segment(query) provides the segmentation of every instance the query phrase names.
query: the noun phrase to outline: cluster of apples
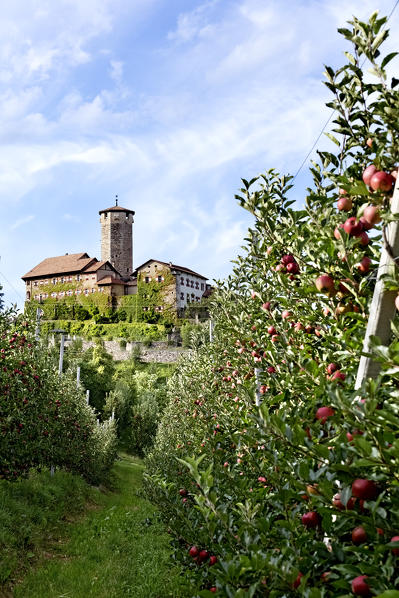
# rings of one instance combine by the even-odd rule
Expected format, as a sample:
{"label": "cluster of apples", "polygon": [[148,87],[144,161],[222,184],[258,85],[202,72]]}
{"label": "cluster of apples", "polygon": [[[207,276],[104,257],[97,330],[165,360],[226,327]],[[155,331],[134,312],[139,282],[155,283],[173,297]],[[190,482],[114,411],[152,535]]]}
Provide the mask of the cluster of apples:
{"label": "cluster of apples", "polygon": [[[334,237],[340,241],[342,237],[341,230],[351,237],[357,238],[362,246],[366,246],[371,242],[367,232],[382,220],[378,206],[371,204],[367,204],[363,211],[363,215],[359,219],[353,215],[334,229]],[[362,176],[364,183],[369,187],[372,192],[379,191],[377,192],[387,193],[391,192],[398,174],[396,169],[390,174],[384,171],[380,171],[372,164],[365,169]],[[317,278],[315,282],[317,290],[331,296],[336,294],[335,282],[331,276],[327,274],[323,274]],[[344,212],[350,212],[354,206],[352,200],[345,189],[339,189],[340,197],[337,203],[337,210]],[[366,254],[360,261],[357,266],[359,273],[364,274],[369,273],[372,261]],[[399,298],[396,304],[399,310]]]}
{"label": "cluster of apples", "polygon": [[209,560],[209,566],[212,566],[216,564],[218,560],[215,555],[210,555],[206,549],[200,550],[196,545],[190,547],[189,551],[189,555],[193,558],[194,561],[200,564]]}

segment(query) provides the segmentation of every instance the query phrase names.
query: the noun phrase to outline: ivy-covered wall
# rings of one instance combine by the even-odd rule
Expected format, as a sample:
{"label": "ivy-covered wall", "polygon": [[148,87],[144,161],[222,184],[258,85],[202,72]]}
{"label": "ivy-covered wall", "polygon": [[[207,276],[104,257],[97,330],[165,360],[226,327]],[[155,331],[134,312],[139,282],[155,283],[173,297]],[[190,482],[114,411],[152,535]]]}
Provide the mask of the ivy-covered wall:
{"label": "ivy-covered wall", "polygon": [[[26,303],[25,309],[34,315],[38,306],[43,311],[42,320],[63,320],[78,321],[93,320],[95,324],[103,324],[121,322],[142,322],[152,324],[160,323],[170,326],[177,322],[176,296],[176,285],[174,276],[166,268],[157,272],[157,276],[162,278],[161,282],[155,279],[145,283],[145,276],[140,273],[137,283],[137,293],[116,298],[98,292],[88,295],[83,294],[68,296],[61,298],[48,298],[40,302],[33,300]],[[83,288],[81,282],[68,282],[46,285],[40,286],[40,294],[72,290]]]}

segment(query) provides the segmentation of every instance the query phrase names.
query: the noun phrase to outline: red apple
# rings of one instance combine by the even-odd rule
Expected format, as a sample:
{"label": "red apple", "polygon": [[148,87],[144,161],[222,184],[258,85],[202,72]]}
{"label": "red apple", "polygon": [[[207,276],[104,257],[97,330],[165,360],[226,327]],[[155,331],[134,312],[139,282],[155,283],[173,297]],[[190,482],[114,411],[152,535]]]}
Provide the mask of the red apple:
{"label": "red apple", "polygon": [[287,265],[290,263],[295,263],[296,260],[295,259],[291,254],[286,254],[288,255],[284,255],[281,259],[281,263],[285,265]]}
{"label": "red apple", "polygon": [[270,326],[269,328],[268,326],[267,332],[269,335],[273,335],[277,332],[274,326]]}
{"label": "red apple", "polygon": [[302,576],[303,578],[303,573],[299,572],[297,577],[293,583],[293,588],[296,589],[298,588],[301,582]]}
{"label": "red apple", "polygon": [[198,547],[194,545],[189,549],[189,553],[192,558],[197,557],[199,553],[199,551]]}
{"label": "red apple", "polygon": [[334,236],[337,240],[341,240],[341,234],[340,230],[344,229],[343,228],[343,223],[341,223],[335,228],[334,232]]}
{"label": "red apple", "polygon": [[213,586],[208,590],[213,593],[217,593],[217,588],[214,586]]}
{"label": "red apple", "polygon": [[355,505],[356,500],[352,497],[347,501],[346,507],[341,501],[341,495],[338,493],[334,495],[332,502],[334,507],[340,510],[353,510]]}
{"label": "red apple", "polygon": [[378,496],[379,490],[375,482],[371,480],[365,479],[356,479],[352,485],[352,492],[353,496],[360,499],[369,500],[373,500]]}
{"label": "red apple", "polygon": [[363,215],[363,219],[367,221],[370,225],[374,225],[380,222],[381,218],[380,213],[378,207],[377,207],[373,205],[368,205],[364,210]]}
{"label": "red apple", "polygon": [[328,274],[323,274],[316,279],[315,284],[318,291],[321,292],[329,294],[333,293],[335,290],[334,285],[334,281],[331,276],[327,275]]}
{"label": "red apple", "polygon": [[313,511],[309,511],[302,516],[301,520],[303,525],[307,528],[312,529],[310,528],[315,528],[319,526],[321,522],[321,518],[319,514],[317,512]]}
{"label": "red apple", "polygon": [[198,559],[199,562],[203,562],[207,560],[209,558],[209,554],[207,550],[204,549],[199,552]]}
{"label": "red apple", "polygon": [[370,242],[370,238],[369,237],[365,231],[361,232],[359,236],[358,236],[360,244],[364,246],[367,246],[369,243]]}
{"label": "red apple", "polygon": [[335,363],[330,363],[327,367],[327,374],[332,375],[335,371],[339,369],[339,365]]}
{"label": "red apple", "polygon": [[380,190],[379,191],[387,192],[391,190],[395,182],[394,178],[390,174],[383,171],[376,171],[372,176],[369,184],[374,191]]}
{"label": "red apple", "polygon": [[321,407],[316,411],[315,418],[321,422],[319,423],[324,424],[327,420],[327,419],[335,414],[334,410],[330,407],[329,407],[323,406],[325,407]]}
{"label": "red apple", "polygon": [[358,270],[362,273],[367,273],[369,272],[372,261],[371,260],[368,256],[364,256],[361,261],[357,266]]}
{"label": "red apple", "polygon": [[271,308],[271,304],[270,302],[266,302],[262,304],[262,309],[266,311],[270,310]]}
{"label": "red apple", "polygon": [[359,220],[356,219],[356,217],[349,217],[345,222],[343,226],[344,230],[348,235],[353,236],[359,236],[362,231],[362,225]]}
{"label": "red apple", "polygon": [[300,268],[297,262],[291,262],[287,264],[286,268],[288,273],[292,274],[296,274],[299,273]]}
{"label": "red apple", "polygon": [[217,556],[211,555],[209,561],[209,566],[212,566],[217,563],[218,559],[217,560]]}
{"label": "red apple", "polygon": [[366,596],[366,597],[370,595],[370,588],[366,581],[367,577],[366,575],[362,575],[357,577],[352,580],[351,586],[353,594],[357,595],[358,596]]}
{"label": "red apple", "polygon": [[336,370],[331,377],[331,380],[340,380],[344,381],[346,379],[346,375],[342,372],[340,370]]}
{"label": "red apple", "polygon": [[186,489],[180,489],[179,492],[180,496],[186,496],[188,493]]}
{"label": "red apple", "polygon": [[373,228],[373,224],[372,226],[363,216],[359,218],[359,221],[362,225],[364,231],[367,231]]}
{"label": "red apple", "polygon": [[271,374],[276,373],[276,369],[272,366],[269,366],[267,369],[267,373]]}
{"label": "red apple", "polygon": [[283,319],[287,319],[293,314],[290,311],[286,310],[284,310],[281,315],[281,316]]}
{"label": "red apple", "polygon": [[[393,548],[392,551],[393,554],[397,556],[399,556],[399,548]],[[394,542],[399,541],[399,536],[397,535],[391,538],[390,542]]]}
{"label": "red apple", "polygon": [[337,205],[337,209],[340,211],[349,211],[351,210],[353,206],[352,199],[348,197],[342,197],[338,200]]}
{"label": "red apple", "polygon": [[357,526],[359,527],[354,528],[352,532],[352,542],[357,545],[361,544],[367,541],[367,534],[365,530],[362,526]]}
{"label": "red apple", "polygon": [[372,164],[365,169],[362,176],[363,180],[366,185],[370,185],[370,180],[371,178],[377,170],[376,167]]}

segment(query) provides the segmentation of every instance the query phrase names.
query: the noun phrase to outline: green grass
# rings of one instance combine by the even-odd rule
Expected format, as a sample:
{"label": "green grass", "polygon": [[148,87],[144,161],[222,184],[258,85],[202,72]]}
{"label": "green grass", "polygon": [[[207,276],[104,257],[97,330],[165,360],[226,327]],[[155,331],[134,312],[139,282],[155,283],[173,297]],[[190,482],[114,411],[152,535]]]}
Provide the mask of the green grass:
{"label": "green grass", "polygon": [[65,525],[64,518],[74,516],[83,511],[85,505],[93,494],[93,489],[77,476],[64,472],[58,471],[51,477],[48,471],[32,473],[29,478],[14,482],[0,481],[0,597],[6,584],[13,584],[36,558],[38,553],[43,551],[61,526]]}
{"label": "green grass", "polygon": [[14,590],[14,598],[108,598],[130,596],[137,598],[183,598],[191,595],[188,588],[184,586],[184,579],[179,575],[180,571],[171,558],[168,535],[158,519],[155,508],[137,492],[141,484],[143,467],[139,460],[124,455],[115,467],[116,491],[98,493],[96,508],[89,508],[84,518],[69,525],[67,531],[68,541],[54,542],[49,546],[37,565]]}

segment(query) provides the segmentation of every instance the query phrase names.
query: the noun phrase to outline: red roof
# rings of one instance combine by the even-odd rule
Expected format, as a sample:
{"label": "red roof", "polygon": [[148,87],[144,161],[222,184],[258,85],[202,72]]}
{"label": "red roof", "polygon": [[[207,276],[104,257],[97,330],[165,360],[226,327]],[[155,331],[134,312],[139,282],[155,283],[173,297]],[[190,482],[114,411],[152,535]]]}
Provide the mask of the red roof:
{"label": "red roof", "polygon": [[170,268],[171,270],[175,270],[179,272],[183,272],[200,278],[205,280],[209,280],[207,278],[186,267],[179,266],[170,262],[164,262],[160,260],[150,259],[144,263],[136,268],[133,273],[137,275],[137,272],[144,268],[148,264],[152,262],[156,262],[164,265]]}
{"label": "red roof", "polygon": [[78,253],[76,254],[66,254],[62,256],[47,258],[29,271],[21,278],[24,280],[34,278],[47,277],[53,275],[79,273],[92,264],[98,263],[96,258],[90,258],[87,253]]}

